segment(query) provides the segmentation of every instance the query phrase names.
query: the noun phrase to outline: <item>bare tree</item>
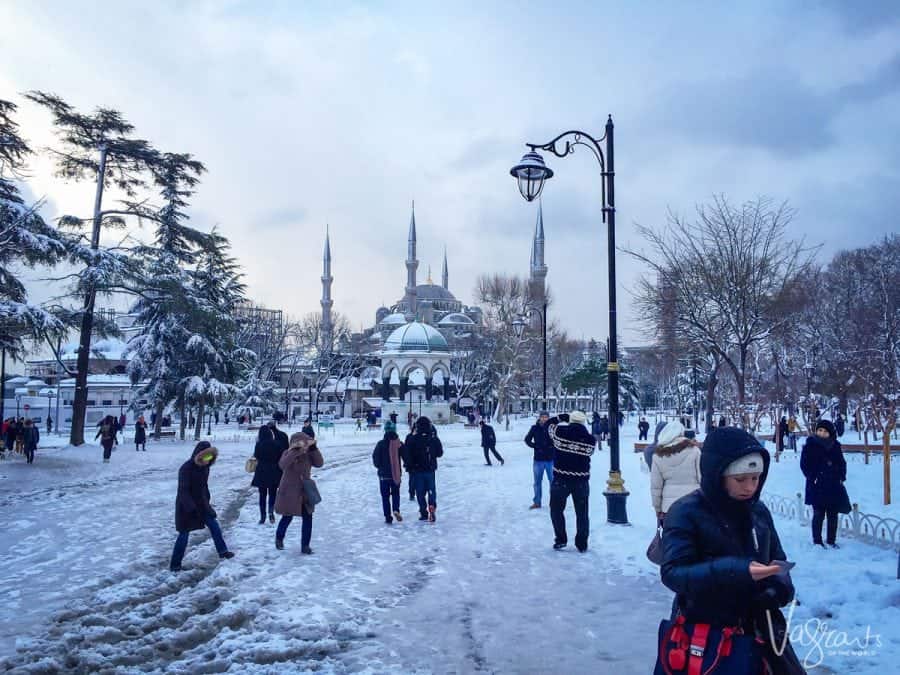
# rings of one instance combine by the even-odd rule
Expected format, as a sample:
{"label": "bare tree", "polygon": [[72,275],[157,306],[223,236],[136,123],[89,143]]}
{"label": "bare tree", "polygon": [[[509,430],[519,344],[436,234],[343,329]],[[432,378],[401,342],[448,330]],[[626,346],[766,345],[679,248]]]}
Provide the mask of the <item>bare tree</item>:
{"label": "bare tree", "polygon": [[780,301],[810,269],[813,250],[788,237],[788,227],[794,212],[785,202],[775,206],[769,198],[759,198],[736,207],[718,195],[709,204],[698,206],[695,220],[689,221],[670,212],[667,226],[658,229],[638,225],[638,230],[650,245],[652,253],[626,251],[647,266],[655,279],[644,278],[637,292],[638,303],[650,311],[658,327],[665,312],[672,312],[676,318],[677,330],[686,342],[700,346],[705,353],[715,354],[730,371],[736,384],[738,407],[744,406],[750,351],[753,346],[768,339],[774,330],[792,319],[790,313],[775,311]]}

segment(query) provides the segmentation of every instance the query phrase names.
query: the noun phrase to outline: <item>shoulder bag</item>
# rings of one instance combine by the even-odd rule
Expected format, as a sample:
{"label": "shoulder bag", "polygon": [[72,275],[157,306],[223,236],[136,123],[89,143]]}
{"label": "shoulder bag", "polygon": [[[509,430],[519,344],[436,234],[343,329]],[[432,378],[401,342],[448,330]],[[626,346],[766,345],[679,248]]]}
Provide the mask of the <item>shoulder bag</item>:
{"label": "shoulder bag", "polygon": [[255,473],[257,466],[258,461],[256,457],[251,457],[246,460],[245,465],[245,471],[248,473]]}
{"label": "shoulder bag", "polygon": [[646,553],[647,558],[653,563],[657,565],[661,565],[663,558],[663,552],[661,539],[663,530],[661,526],[658,526],[654,537],[648,547]]}
{"label": "shoulder bag", "polygon": [[303,479],[303,491],[306,502],[309,506],[314,506],[321,502],[321,496],[318,490],[316,482],[312,479]]}

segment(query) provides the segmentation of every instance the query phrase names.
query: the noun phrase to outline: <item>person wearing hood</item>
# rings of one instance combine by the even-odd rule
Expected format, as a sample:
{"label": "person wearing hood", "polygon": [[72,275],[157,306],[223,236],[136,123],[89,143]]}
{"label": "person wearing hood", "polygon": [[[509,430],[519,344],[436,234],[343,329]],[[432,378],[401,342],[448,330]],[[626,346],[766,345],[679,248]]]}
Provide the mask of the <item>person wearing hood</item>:
{"label": "person wearing hood", "polygon": [[553,475],[553,466],[555,455],[555,449],[549,435],[548,425],[549,417],[547,411],[540,411],[537,423],[532,426],[524,440],[527,446],[533,449],[533,462],[534,490],[533,501],[529,509],[540,509],[542,501],[542,484],[545,473],[549,484],[552,485]]}
{"label": "person wearing hood", "polygon": [[649,431],[649,423],[646,419],[646,417],[641,417],[640,421],[638,425],[639,435],[638,441],[647,440],[647,436]]}
{"label": "person wearing hood", "polygon": [[653,443],[649,444],[644,450],[644,458],[647,465],[648,469],[652,470],[652,466],[655,449],[656,449],[660,433],[667,423],[665,420],[657,423],[655,430]]}
{"label": "person wearing hood", "polygon": [[485,463],[488,467],[492,465],[489,453],[493,453],[494,456],[500,463],[502,467],[505,461],[496,449],[496,436],[493,427],[483,420],[480,422],[481,444],[485,459]]}
{"label": "person wearing hood", "polygon": [[260,525],[265,524],[267,512],[270,524],[275,522],[274,508],[278,489],[282,476],[282,471],[279,465],[279,461],[286,448],[282,448],[275,436],[270,425],[260,427],[253,455],[257,461],[251,485],[258,489],[259,497]]}
{"label": "person wearing hood", "polygon": [[136,451],[146,451],[146,436],[147,424],[143,415],[140,415],[135,423],[135,427],[134,442],[136,447]]}
{"label": "person wearing hood", "polygon": [[549,420],[549,434],[556,452],[553,470],[554,476],[550,491],[550,514],[555,536],[553,548],[559,550],[567,546],[566,522],[564,512],[568,499],[571,495],[576,517],[576,528],[575,545],[579,552],[585,552],[588,546],[589,530],[589,499],[590,457],[594,453],[596,440],[586,427],[587,417],[583,411],[571,411],[567,423],[558,418]]}
{"label": "person wearing hood", "polygon": [[170,564],[170,570],[174,572],[181,571],[183,558],[187,548],[190,532],[208,527],[220,559],[229,559],[235,557],[225,543],[215,510],[211,507],[208,481],[210,468],[216,461],[219,451],[207,441],[201,441],[195,446],[190,459],[179,468],[175,516],[176,529],[178,533]]}
{"label": "person wearing hood", "polygon": [[[849,513],[851,509],[848,495],[845,486],[847,467],[840,442],[836,439],[836,429],[830,420],[819,420],[816,424],[815,435],[808,437],[802,451],[800,466],[806,479],[805,492],[805,503],[813,507],[812,530],[813,544],[824,548],[826,544],[833,548],[839,548],[836,539],[838,527],[839,513]],[[822,526],[827,517],[827,531],[825,544],[822,540]]]}
{"label": "person wearing hood", "polygon": [[36,449],[37,449],[40,437],[39,429],[30,417],[25,420],[23,431],[23,448],[28,464],[33,463]]}
{"label": "person wearing hood", "polygon": [[290,437],[288,449],[283,453],[279,461],[279,465],[283,472],[276,496],[275,511],[282,516],[277,526],[275,542],[277,550],[282,550],[287,529],[295,516],[302,517],[301,540],[301,553],[312,554],[310,546],[314,505],[305,497],[304,482],[311,479],[311,469],[323,467],[324,459],[313,438],[302,432],[297,432]]}
{"label": "person wearing hood", "polygon": [[[700,463],[702,488],[674,502],[668,512],[663,525],[661,579],[664,585],[676,593],[676,610],[687,624],[707,624],[716,629],[735,629],[763,640],[759,647],[774,673],[803,673],[788,640],[786,622],[779,609],[794,600],[794,588],[787,570],[776,561],[787,561],[771,514],[760,498],[769,468],[769,454],[752,435],[735,426],[713,429],[704,441]],[[778,657],[783,641],[786,650]]]}
{"label": "person wearing hood", "polygon": [[385,430],[384,437],[376,444],[372,457],[373,463],[377,470],[384,518],[386,524],[392,524],[395,519],[399,522],[403,520],[400,510],[400,486],[402,473],[400,463],[400,458],[403,447],[398,435],[394,429]]}
{"label": "person wearing hood", "polygon": [[418,500],[421,521],[436,522],[436,481],[437,459],[443,456],[442,444],[432,426],[429,417],[421,416],[416,420],[414,430],[406,437],[401,454],[411,484],[411,488]]}
{"label": "person wearing hood", "polygon": [[651,500],[659,522],[662,523],[670,507],[680,498],[700,488],[701,479],[700,464],[701,452],[696,441],[685,436],[685,428],[679,421],[669,421],[658,435],[651,471]]}

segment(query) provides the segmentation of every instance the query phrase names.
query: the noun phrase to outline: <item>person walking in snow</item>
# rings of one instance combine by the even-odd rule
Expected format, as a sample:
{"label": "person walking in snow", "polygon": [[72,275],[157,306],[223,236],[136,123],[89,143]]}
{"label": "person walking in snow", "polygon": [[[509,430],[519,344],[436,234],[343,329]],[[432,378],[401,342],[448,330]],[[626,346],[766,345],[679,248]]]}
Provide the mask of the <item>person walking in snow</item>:
{"label": "person walking in snow", "polygon": [[401,456],[413,490],[418,501],[420,514],[419,520],[436,522],[436,481],[437,459],[443,456],[443,447],[428,417],[422,416],[417,419],[414,430],[407,436],[402,449]]}
{"label": "person walking in snow", "polygon": [[667,423],[658,436],[651,469],[651,501],[659,523],[661,524],[670,508],[678,499],[699,489],[701,481],[700,462],[701,453],[697,442],[686,437],[686,430],[680,422],[672,421]]}
{"label": "person walking in snow", "polygon": [[275,523],[275,505],[278,486],[282,478],[282,470],[278,464],[285,449],[277,440],[271,427],[267,425],[260,427],[253,455],[257,461],[251,485],[258,489],[259,499],[260,525],[265,524],[267,513],[270,522]]}
{"label": "person walking in snow", "polygon": [[493,427],[482,420],[480,424],[481,440],[481,446],[483,450],[486,466],[492,466],[489,453],[492,453],[496,459],[500,462],[501,466],[504,465],[504,460],[500,454],[496,451],[496,436]]}
{"label": "person walking in snow", "polygon": [[[785,618],[779,610],[794,598],[794,587],[787,572],[777,562],[787,560],[770,512],[759,499],[769,468],[769,454],[752,435],[736,427],[713,429],[705,439],[701,456],[701,488],[675,502],[666,514],[662,539],[663,559],[660,570],[662,583],[676,593],[675,606],[687,625],[708,624],[713,630],[734,629],[763,640],[755,644],[775,674],[804,673],[787,639]],[[781,652],[782,643],[786,651],[777,657],[775,649]],[[685,656],[690,660],[697,658],[689,652]],[[664,672],[658,662],[656,673]],[[770,637],[769,618],[774,635]]]}
{"label": "person walking in snow", "polygon": [[403,519],[400,510],[400,500],[401,468],[400,459],[402,452],[402,444],[395,430],[391,429],[385,431],[384,437],[376,444],[372,457],[373,463],[377,470],[383,513],[386,524],[390,524],[395,520],[401,523]]}
{"label": "person walking in snow", "polygon": [[843,414],[839,412],[836,419],[834,420],[834,424],[836,432],[838,438],[842,437],[845,431],[845,420]]}
{"label": "person walking in snow", "polygon": [[288,449],[282,454],[279,465],[283,472],[276,497],[275,511],[282,516],[276,529],[275,542],[277,550],[283,550],[286,532],[294,517],[298,516],[302,518],[301,535],[301,553],[310,555],[314,551],[310,548],[313,514],[315,506],[307,499],[304,482],[311,479],[311,471],[313,467],[319,468],[323,466],[324,459],[313,438],[301,431],[290,436]]}
{"label": "person walking in snow", "polygon": [[209,472],[218,455],[218,450],[207,441],[201,441],[195,447],[189,460],[179,468],[175,515],[175,523],[178,534],[170,562],[170,571],[177,572],[182,570],[182,563],[188,544],[190,532],[208,527],[220,559],[229,559],[234,557],[233,552],[229,551],[222,534],[216,512],[212,506],[208,484]]}
{"label": "person walking in snow", "polygon": [[305,420],[303,425],[301,429],[301,433],[303,433],[313,439],[315,438],[315,433],[312,424],[311,416]]}
{"label": "person walking in snow", "polygon": [[649,423],[645,417],[641,417],[640,421],[638,425],[639,435],[638,441],[647,440],[649,429]]}
{"label": "person walking in snow", "polygon": [[[830,420],[819,420],[816,424],[815,435],[808,437],[801,454],[801,470],[806,478],[805,493],[805,503],[813,507],[812,530],[813,544],[824,548],[826,544],[833,548],[839,548],[836,539],[840,513],[848,513],[852,510],[845,486],[847,467],[840,442],[837,440],[835,427]],[[822,540],[822,525],[827,518],[827,531],[825,544]]]}
{"label": "person walking in snow", "polygon": [[147,424],[143,415],[140,415],[135,423],[135,427],[134,442],[136,447],[136,451],[146,451]]}
{"label": "person walking in snow", "polygon": [[103,448],[103,463],[109,463],[113,446],[118,443],[116,433],[116,424],[113,416],[107,415],[102,421],[95,437],[95,441],[99,437]]}
{"label": "person walking in snow", "polygon": [[38,426],[34,424],[32,419],[28,417],[25,421],[23,428],[23,448],[28,464],[33,463],[36,449],[37,449],[40,437]]}
{"label": "person walking in snow", "polygon": [[540,509],[542,504],[542,488],[543,478],[545,473],[548,481],[548,490],[553,480],[553,465],[555,454],[555,449],[550,439],[548,426],[549,416],[546,411],[541,411],[537,421],[530,429],[524,440],[527,446],[533,449],[533,464],[534,490],[533,501],[529,509]]}
{"label": "person walking in snow", "polygon": [[649,470],[652,470],[652,464],[654,459],[654,455],[660,433],[667,423],[666,421],[661,421],[657,423],[655,430],[653,442],[646,447],[643,452],[645,462]]}
{"label": "person walking in snow", "polygon": [[581,552],[585,552],[588,546],[589,530],[589,499],[590,457],[594,453],[596,441],[586,428],[587,419],[585,413],[573,410],[568,416],[568,423],[556,417],[549,422],[549,435],[555,449],[555,459],[553,469],[554,478],[550,490],[550,514],[555,536],[553,548],[559,550],[565,547],[568,543],[564,511],[568,499],[571,495],[576,517],[575,546]]}

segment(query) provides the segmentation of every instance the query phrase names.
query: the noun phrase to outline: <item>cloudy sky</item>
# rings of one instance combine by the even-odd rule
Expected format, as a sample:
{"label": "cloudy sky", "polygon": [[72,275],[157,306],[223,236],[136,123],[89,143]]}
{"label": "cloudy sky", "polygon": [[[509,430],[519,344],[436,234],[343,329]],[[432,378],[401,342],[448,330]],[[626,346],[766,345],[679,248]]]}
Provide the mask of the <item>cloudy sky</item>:
{"label": "cloudy sky", "polygon": [[[463,302],[471,302],[476,275],[490,271],[527,274],[536,206],[521,199],[507,170],[523,154],[525,141],[544,142],[569,127],[600,133],[609,112],[615,121],[619,245],[640,247],[633,225],[664,223],[667,208],[685,214],[717,192],[737,202],[762,194],[789,201],[798,211],[792,228],[829,255],[838,249],[867,244],[900,228],[900,6],[895,3],[822,1],[722,3],[559,2],[408,2],[330,3],[193,1],[141,3],[0,0],[0,97],[18,102],[23,131],[36,148],[54,143],[48,116],[20,96],[29,89],[51,90],[82,110],[101,105],[118,109],[160,150],[192,153],[209,168],[192,207],[196,227],[218,226],[232,241],[254,300],[297,316],[319,308],[322,243],[327,222],[333,239],[335,307],[357,327],[372,324],[376,307],[401,297],[410,202],[416,200],[421,281],[429,264],[437,281],[444,245],[449,255],[451,288]],[[556,174],[543,193],[549,279],[557,300],[554,317],[575,337],[606,334],[606,229],[600,222],[599,169],[586,152],[564,159],[548,158]],[[64,184],[54,177],[49,159],[32,162],[30,190],[48,200],[47,214],[89,214],[94,194],[89,184]],[[642,270],[619,256],[620,327],[626,343],[647,342],[648,330],[631,308],[630,289]]]}

